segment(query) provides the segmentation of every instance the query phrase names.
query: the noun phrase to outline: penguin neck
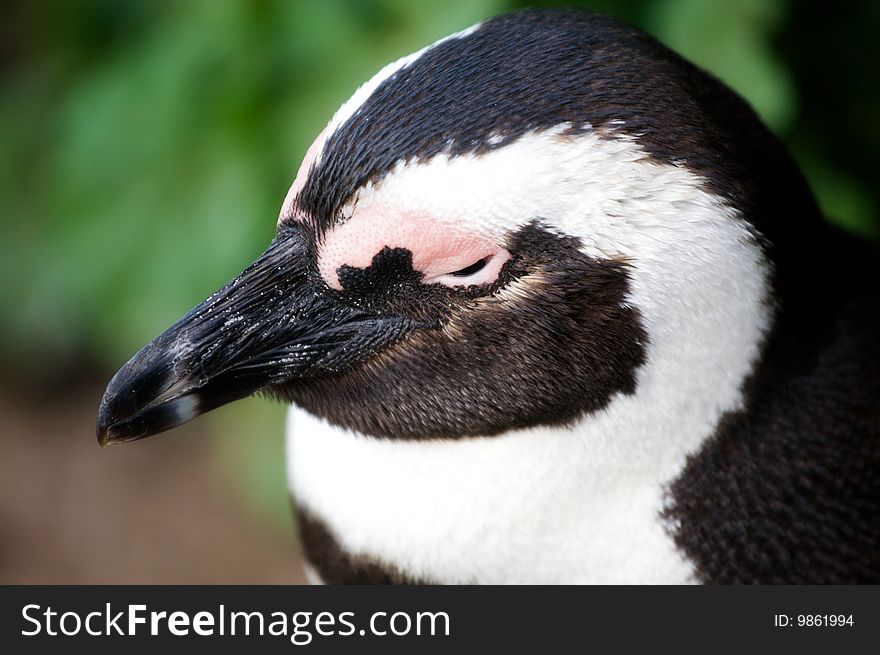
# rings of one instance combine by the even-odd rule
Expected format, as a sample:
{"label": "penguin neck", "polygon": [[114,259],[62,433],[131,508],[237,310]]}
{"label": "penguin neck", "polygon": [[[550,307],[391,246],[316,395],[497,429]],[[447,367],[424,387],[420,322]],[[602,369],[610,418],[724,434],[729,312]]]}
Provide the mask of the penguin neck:
{"label": "penguin neck", "polygon": [[[663,362],[657,358],[642,370],[636,394],[616,396],[606,408],[569,427],[536,427],[491,437],[453,440],[393,441],[364,436],[337,428],[297,408],[291,409],[288,427],[288,469],[292,494],[301,508],[319,520],[346,555],[382,563],[413,579],[447,583],[568,582],[613,583],[679,583],[691,581],[692,566],[677,550],[662,517],[667,486],[683,469],[686,458],[713,434],[722,414],[738,405],[740,397],[724,397],[731,370],[720,367],[700,372],[699,363],[685,356]],[[672,375],[682,376],[679,388],[665,382]]]}

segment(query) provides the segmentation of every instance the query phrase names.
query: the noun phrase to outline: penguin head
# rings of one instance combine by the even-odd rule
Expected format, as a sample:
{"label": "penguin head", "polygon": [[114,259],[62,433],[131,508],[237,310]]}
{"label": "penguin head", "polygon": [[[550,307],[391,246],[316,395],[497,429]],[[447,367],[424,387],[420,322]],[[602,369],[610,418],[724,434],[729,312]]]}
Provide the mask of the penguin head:
{"label": "penguin head", "polygon": [[135,355],[111,380],[99,410],[98,435],[102,443],[138,439],[170,428],[218,406],[260,391],[293,402],[337,425],[378,438],[483,437],[546,424],[574,424],[618,402],[657,403],[694,394],[706,403],[734,403],[742,380],[751,370],[773,318],[773,232],[782,215],[815,212],[792,164],[744,101],[640,31],[599,15],[575,11],[531,10],[490,19],[385,67],[344,104],[310,148],[282,207],[275,239],[253,264]]}

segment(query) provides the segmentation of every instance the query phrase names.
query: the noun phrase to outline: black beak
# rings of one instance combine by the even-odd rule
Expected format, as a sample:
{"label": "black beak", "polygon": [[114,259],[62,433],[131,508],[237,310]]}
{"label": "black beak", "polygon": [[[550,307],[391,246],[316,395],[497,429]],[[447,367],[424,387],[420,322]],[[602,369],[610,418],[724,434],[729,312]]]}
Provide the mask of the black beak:
{"label": "black beak", "polygon": [[302,226],[283,227],[265,252],[230,283],[205,300],[131,358],[112,378],[101,401],[97,421],[97,435],[100,445],[137,440],[168,430],[212,409],[297,378],[330,375],[344,370],[397,339],[414,325],[408,319],[375,315],[345,303],[339,295],[309,275],[309,240]]}

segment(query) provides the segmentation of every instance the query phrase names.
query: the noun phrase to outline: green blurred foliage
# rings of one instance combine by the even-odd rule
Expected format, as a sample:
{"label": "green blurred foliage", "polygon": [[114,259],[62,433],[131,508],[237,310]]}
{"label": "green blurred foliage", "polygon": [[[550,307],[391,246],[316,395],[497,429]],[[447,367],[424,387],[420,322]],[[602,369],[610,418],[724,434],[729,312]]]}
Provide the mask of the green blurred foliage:
{"label": "green blurred foliage", "polygon": [[[559,3],[476,0],[421,2],[399,0],[217,1],[84,0],[53,3],[13,2],[0,8],[0,219],[1,223],[0,354],[8,377],[48,381],[85,363],[108,372],[252,260],[271,239],[277,211],[307,146],[343,100],[385,63],[488,16],[521,6]],[[740,91],[797,156],[830,218],[855,231],[876,234],[879,195],[874,158],[880,144],[877,34],[880,3],[866,0],[832,6],[777,0],[655,0],[599,0],[581,3],[639,25]],[[281,407],[249,401],[209,418],[219,433],[217,453],[257,506],[274,516],[286,515],[280,441],[249,436],[281,433]]]}

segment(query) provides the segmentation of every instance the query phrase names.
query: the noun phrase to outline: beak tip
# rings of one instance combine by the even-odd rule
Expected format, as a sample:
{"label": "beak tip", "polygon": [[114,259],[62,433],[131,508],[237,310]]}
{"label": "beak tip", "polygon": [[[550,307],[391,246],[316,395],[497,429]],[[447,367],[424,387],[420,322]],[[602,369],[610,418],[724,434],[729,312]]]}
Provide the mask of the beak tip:
{"label": "beak tip", "polygon": [[96,419],[96,434],[97,442],[102,448],[129,440],[127,433],[130,430],[126,420],[137,413],[137,407],[126,404],[123,400],[127,398],[128,394],[120,392],[114,388],[115,377],[105,392],[100,402]]}
{"label": "beak tip", "polygon": [[110,435],[110,431],[106,427],[99,425],[96,431],[97,441],[100,447],[105,448],[112,443],[112,438]]}
{"label": "beak tip", "polygon": [[99,402],[95,425],[97,442],[103,448],[114,442],[114,427],[127,412],[122,402],[126,394],[120,393],[117,382],[123,369],[119,370],[109,382]]}
{"label": "beak tip", "polygon": [[106,410],[106,395],[100,406],[96,423],[96,436],[98,443],[102,448],[107,446],[114,442],[113,427],[113,421],[109,416]]}
{"label": "beak tip", "polygon": [[163,432],[195,418],[204,411],[199,393],[191,392],[169,400],[143,406],[137,405],[130,406],[121,404],[117,399],[128,396],[115,393],[108,390],[101,402],[96,422],[96,436],[98,444],[102,447],[135,441]]}

